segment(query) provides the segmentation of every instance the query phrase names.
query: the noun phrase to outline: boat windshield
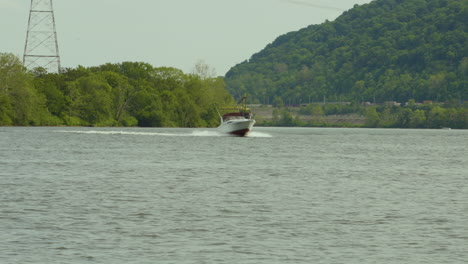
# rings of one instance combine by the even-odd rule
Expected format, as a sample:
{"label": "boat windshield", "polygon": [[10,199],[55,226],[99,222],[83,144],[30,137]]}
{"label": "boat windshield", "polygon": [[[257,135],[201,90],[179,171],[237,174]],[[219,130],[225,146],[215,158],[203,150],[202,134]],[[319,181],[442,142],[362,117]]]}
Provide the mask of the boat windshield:
{"label": "boat windshield", "polygon": [[228,113],[223,116],[223,120],[225,121],[232,120],[245,119],[245,118],[244,114],[240,113]]}

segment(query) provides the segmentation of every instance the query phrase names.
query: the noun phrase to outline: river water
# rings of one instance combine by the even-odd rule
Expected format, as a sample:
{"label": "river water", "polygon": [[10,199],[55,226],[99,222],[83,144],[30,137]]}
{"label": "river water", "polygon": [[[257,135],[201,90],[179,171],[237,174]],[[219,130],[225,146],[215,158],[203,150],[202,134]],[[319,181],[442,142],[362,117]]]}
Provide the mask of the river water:
{"label": "river water", "polygon": [[405,130],[302,128],[258,128],[247,138],[225,137],[209,129],[77,128],[0,128],[0,263],[255,263],[281,264],[290,263],[468,263],[468,131],[450,130]]}

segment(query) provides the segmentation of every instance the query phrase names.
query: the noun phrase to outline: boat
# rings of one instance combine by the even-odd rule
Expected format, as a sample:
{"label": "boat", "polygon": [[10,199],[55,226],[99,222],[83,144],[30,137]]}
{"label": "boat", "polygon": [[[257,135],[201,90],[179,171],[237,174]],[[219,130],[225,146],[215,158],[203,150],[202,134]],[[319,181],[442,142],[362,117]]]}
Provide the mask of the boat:
{"label": "boat", "polygon": [[221,123],[216,130],[220,133],[243,137],[248,135],[248,134],[252,129],[255,123],[254,117],[246,105],[246,101],[247,97],[243,97],[241,101],[242,103],[237,105],[236,107],[224,108],[220,109],[227,113],[219,114]]}

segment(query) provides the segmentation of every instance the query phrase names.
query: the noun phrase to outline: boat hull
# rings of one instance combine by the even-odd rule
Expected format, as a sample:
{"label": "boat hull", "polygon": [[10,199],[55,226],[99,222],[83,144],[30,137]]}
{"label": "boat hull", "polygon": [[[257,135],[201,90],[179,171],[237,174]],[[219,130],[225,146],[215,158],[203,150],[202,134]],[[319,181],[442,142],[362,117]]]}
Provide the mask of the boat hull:
{"label": "boat hull", "polygon": [[255,123],[255,120],[249,119],[245,119],[247,120],[238,120],[225,122],[220,125],[217,129],[218,133],[230,134],[230,135],[243,137],[248,135]]}

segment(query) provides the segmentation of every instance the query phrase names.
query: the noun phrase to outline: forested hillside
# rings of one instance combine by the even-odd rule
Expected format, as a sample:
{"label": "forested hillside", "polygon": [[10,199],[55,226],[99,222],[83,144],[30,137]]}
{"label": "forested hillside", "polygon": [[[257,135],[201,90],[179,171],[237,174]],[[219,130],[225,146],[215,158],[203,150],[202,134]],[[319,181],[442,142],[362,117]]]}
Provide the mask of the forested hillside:
{"label": "forested hillside", "polygon": [[297,104],[324,100],[331,101],[381,102],[388,101],[406,102],[411,99],[420,102],[426,100],[443,102],[448,100],[457,101],[468,100],[468,0],[376,0],[368,4],[357,6],[344,13],[334,21],[308,27],[279,37],[271,44],[248,60],[232,68],[226,75],[225,81],[231,94],[238,96],[247,93],[252,102],[269,104],[275,100],[281,100],[286,104]]}
{"label": "forested hillside", "polygon": [[97,67],[65,69],[59,74],[49,74],[40,69],[36,69],[32,72],[26,70],[17,57],[11,54],[0,53],[0,125],[28,125],[111,126],[192,127],[210,127],[217,126],[219,122],[216,106],[233,103],[231,95],[227,92],[222,78],[212,78],[196,74],[185,74],[180,70],[173,68],[155,68],[147,63],[127,62],[116,64],[107,64]]}

